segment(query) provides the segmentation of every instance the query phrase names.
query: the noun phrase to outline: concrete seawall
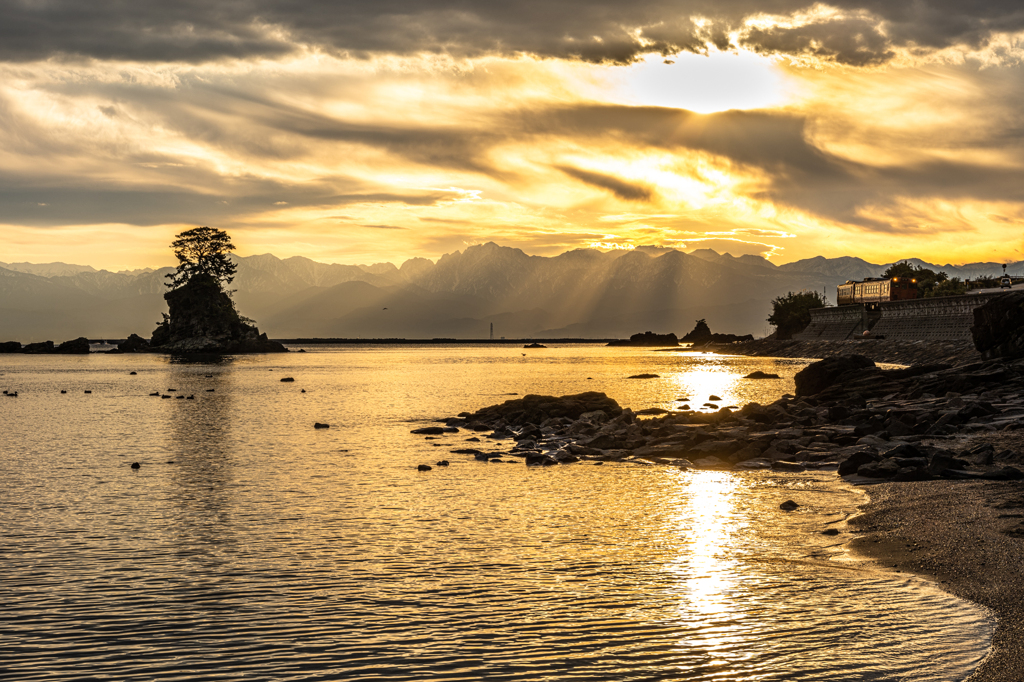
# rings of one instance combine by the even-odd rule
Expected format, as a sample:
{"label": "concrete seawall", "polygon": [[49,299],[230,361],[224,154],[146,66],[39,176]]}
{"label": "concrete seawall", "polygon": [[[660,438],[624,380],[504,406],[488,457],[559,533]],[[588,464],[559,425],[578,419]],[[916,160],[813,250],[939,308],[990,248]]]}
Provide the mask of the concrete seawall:
{"label": "concrete seawall", "polygon": [[973,310],[1003,292],[997,292],[881,303],[876,310],[869,310],[863,304],[810,310],[812,321],[808,327],[793,339],[804,341],[821,340],[838,341],[851,339],[868,331],[874,336],[880,336],[893,341],[943,341],[972,342],[970,329],[973,325]]}

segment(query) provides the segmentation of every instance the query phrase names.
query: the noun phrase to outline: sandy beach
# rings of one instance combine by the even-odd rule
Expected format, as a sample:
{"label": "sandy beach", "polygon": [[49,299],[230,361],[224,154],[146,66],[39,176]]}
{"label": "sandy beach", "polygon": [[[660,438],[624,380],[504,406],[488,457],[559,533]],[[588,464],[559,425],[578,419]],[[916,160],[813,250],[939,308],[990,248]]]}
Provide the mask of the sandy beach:
{"label": "sandy beach", "polygon": [[[1024,481],[935,481],[873,484],[867,487],[870,498],[863,514],[850,521],[850,531],[864,534],[851,542],[851,547],[888,570],[911,573],[933,581],[952,594],[990,609],[998,620],[990,654],[969,678],[970,682],[1018,682],[1024,678],[1024,536]],[[1005,446],[1012,435],[977,436],[971,440]]]}

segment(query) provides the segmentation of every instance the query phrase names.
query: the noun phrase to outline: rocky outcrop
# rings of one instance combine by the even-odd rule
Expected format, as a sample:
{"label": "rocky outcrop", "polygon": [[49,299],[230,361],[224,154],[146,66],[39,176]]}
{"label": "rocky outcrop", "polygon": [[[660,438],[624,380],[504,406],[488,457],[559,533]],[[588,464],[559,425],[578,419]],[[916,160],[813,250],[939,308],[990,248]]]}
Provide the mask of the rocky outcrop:
{"label": "rocky outcrop", "polygon": [[796,390],[796,396],[808,396],[816,394],[832,385],[848,372],[855,372],[866,368],[875,367],[875,363],[863,355],[844,355],[825,359],[809,365],[795,375]]}
{"label": "rocky outcrop", "polygon": [[0,343],[0,353],[22,353],[22,346],[20,342],[15,341],[6,342]]}
{"label": "rocky outcrop", "polygon": [[[858,476],[867,481],[923,481],[938,478],[958,480],[1024,480],[1024,472],[1013,465],[1024,461],[1024,453],[1008,450],[1014,440],[1009,434],[1002,448],[962,440],[967,435],[1024,430],[1024,359],[1012,362],[992,361],[954,367],[942,363],[887,371],[856,359],[833,381],[812,396],[784,396],[768,406],[751,403],[736,411],[724,407],[713,412],[675,411],[646,420],[599,392],[567,396],[528,396],[441,421],[446,425],[414,430],[437,440],[462,429],[475,432],[491,431],[478,448],[451,450],[456,454],[469,454],[482,462],[521,457],[539,465],[564,464],[582,460],[665,464],[683,468],[762,469],[791,472],[817,468],[837,468],[840,475]],[[492,449],[510,441],[511,449],[503,453]]]}
{"label": "rocky outcrop", "polygon": [[88,339],[80,336],[79,338],[64,342],[55,348],[53,352],[59,354],[88,354],[90,351],[90,345]]}
{"label": "rocky outcrop", "polygon": [[141,352],[149,350],[151,342],[133,333],[124,341],[118,344],[118,350],[124,352]]}
{"label": "rocky outcrop", "polygon": [[730,344],[738,342],[752,341],[755,338],[751,335],[741,335],[712,333],[705,320],[703,319],[697,321],[694,328],[680,340],[685,343],[690,343],[696,346],[703,346],[709,344]]}
{"label": "rocky outcrop", "polygon": [[286,348],[279,343],[271,341],[254,326],[240,318],[231,299],[222,289],[218,281],[207,275],[195,275],[184,285],[168,292],[164,296],[170,310],[164,320],[154,332],[150,344],[152,350],[175,353],[209,353],[216,354],[286,352]]}
{"label": "rocky outcrop", "polygon": [[1024,357],[1024,292],[1015,291],[1001,295],[974,309],[974,324],[971,328],[971,335],[976,348],[985,359],[1004,358],[1017,358]]}
{"label": "rocky outcrop", "polygon": [[673,347],[678,346],[678,339],[674,333],[662,334],[656,334],[649,331],[643,333],[633,334],[629,340],[615,340],[608,343],[607,346],[616,346],[663,347]]}
{"label": "rocky outcrop", "polygon": [[42,354],[53,353],[54,349],[54,343],[51,341],[46,341],[44,342],[39,342],[26,344],[22,349],[25,354]]}

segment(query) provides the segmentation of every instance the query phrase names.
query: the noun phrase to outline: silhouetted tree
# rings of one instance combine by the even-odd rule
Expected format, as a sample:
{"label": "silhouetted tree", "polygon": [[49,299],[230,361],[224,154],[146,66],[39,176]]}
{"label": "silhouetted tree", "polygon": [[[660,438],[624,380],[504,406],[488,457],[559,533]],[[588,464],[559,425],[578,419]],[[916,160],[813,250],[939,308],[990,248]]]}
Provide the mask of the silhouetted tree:
{"label": "silhouetted tree", "polygon": [[790,339],[794,333],[798,333],[807,327],[811,321],[810,310],[827,306],[827,299],[820,293],[816,291],[804,291],[796,293],[790,292],[785,296],[779,297],[773,300],[773,311],[767,321],[776,327],[778,339]]}
{"label": "silhouetted tree", "polygon": [[893,264],[882,273],[881,277],[888,279],[896,277],[908,277],[916,280],[917,287],[922,297],[934,296],[932,290],[939,284],[948,280],[948,275],[943,271],[937,272],[919,265],[915,266],[906,261],[902,261]]}
{"label": "silhouetted tree", "polygon": [[950,279],[937,283],[933,289],[927,293],[927,296],[932,297],[961,295],[967,293],[967,285],[958,277],[952,277]]}
{"label": "silhouetted tree", "polygon": [[196,275],[208,275],[222,286],[232,282],[236,271],[236,266],[228,257],[228,252],[235,249],[227,233],[221,230],[204,226],[185,231],[177,235],[171,246],[179,263],[175,272],[167,275],[172,281],[166,286],[175,289],[187,283]]}

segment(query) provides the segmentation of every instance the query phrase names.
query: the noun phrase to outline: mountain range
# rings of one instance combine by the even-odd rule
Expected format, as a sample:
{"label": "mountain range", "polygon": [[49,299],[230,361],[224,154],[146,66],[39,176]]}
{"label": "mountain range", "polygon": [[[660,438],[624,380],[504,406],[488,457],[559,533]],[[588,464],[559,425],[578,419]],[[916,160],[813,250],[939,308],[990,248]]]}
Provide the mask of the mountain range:
{"label": "mountain range", "polygon": [[[889,264],[872,264],[856,257],[810,258],[778,266],[758,256],[733,256],[703,249],[689,253],[657,247],[640,247],[631,251],[572,250],[553,257],[531,256],[518,249],[486,243],[442,256],[436,263],[417,257],[401,264],[347,265],[321,263],[304,257],[278,258],[270,254],[233,258],[238,270],[232,285],[237,308],[273,338],[320,337],[355,338],[487,338],[492,322],[496,338],[625,337],[640,331],[686,334],[698,319],[706,319],[714,332],[765,335],[772,299],[792,291],[821,290],[834,302],[836,286],[844,281],[879,275]],[[148,338],[165,311],[165,277],[173,267],[115,272],[62,263],[0,263],[0,340],[59,341],[77,337],[122,339],[132,332]],[[907,261],[963,278],[1000,274],[1001,264],[933,265],[917,259]],[[1007,265],[1011,273],[1024,269],[1023,262]]]}

